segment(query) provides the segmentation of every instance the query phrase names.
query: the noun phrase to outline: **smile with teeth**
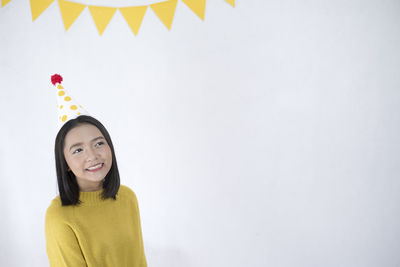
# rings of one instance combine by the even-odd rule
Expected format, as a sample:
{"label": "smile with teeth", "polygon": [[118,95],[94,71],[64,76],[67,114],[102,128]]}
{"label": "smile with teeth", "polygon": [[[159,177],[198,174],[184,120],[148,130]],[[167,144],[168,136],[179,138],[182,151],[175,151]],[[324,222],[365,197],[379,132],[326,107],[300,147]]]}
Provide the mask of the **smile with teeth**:
{"label": "smile with teeth", "polygon": [[95,171],[99,170],[103,167],[103,163],[101,163],[97,165],[89,168],[85,170],[91,171]]}

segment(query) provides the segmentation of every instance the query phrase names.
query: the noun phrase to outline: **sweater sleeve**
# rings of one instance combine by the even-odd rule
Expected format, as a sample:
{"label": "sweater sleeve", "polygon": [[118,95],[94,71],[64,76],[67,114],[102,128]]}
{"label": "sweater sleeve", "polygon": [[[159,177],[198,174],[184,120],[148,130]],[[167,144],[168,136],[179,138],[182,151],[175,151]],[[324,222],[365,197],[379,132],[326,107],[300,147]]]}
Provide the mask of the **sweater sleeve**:
{"label": "sweater sleeve", "polygon": [[80,267],[87,266],[86,262],[82,253],[79,243],[73,230],[65,221],[56,209],[49,207],[46,212],[45,221],[46,248],[49,261],[50,267]]}
{"label": "sweater sleeve", "polygon": [[140,267],[147,267],[147,262],[144,250],[143,239],[142,235],[141,222],[139,208],[138,201],[135,193],[132,190],[133,195],[133,199],[135,204],[135,208],[137,213],[137,224],[139,228],[138,230],[139,234],[141,249],[141,263]]}

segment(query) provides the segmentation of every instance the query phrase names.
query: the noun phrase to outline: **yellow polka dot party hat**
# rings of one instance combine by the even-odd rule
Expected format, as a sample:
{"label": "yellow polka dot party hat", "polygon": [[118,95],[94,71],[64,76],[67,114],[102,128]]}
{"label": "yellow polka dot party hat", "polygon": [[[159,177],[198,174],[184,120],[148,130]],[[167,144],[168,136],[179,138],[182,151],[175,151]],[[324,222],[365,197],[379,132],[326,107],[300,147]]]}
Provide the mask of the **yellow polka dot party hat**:
{"label": "yellow polka dot party hat", "polygon": [[62,76],[58,74],[51,75],[51,80],[52,84],[56,87],[57,98],[58,124],[58,130],[60,130],[63,125],[68,121],[77,117],[80,115],[90,115],[82,106],[77,103],[75,99],[70,95],[72,94],[67,93],[65,89],[61,84],[63,80]]}

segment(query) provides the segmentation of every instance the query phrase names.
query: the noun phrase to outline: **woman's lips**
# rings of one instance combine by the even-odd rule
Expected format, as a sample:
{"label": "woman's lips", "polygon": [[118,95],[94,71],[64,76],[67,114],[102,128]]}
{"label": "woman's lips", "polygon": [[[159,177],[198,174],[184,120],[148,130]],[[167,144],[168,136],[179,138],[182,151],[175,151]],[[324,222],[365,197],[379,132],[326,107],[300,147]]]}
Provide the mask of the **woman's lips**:
{"label": "woman's lips", "polygon": [[86,170],[90,172],[94,172],[98,171],[103,168],[104,164],[103,162],[100,167],[96,169],[91,170],[87,169]]}

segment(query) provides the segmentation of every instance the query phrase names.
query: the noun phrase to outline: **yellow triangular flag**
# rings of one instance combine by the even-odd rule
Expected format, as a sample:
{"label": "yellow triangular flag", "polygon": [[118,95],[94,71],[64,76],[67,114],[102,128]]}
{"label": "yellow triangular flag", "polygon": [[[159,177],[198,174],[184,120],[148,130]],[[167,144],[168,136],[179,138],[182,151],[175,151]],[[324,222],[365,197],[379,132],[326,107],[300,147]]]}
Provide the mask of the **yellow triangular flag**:
{"label": "yellow triangular flag", "polygon": [[172,23],[177,3],[177,0],[172,0],[168,1],[158,3],[149,5],[152,9],[167,28],[170,30]]}
{"label": "yellow triangular flag", "polygon": [[100,35],[102,35],[102,34],[112,18],[115,13],[117,9],[117,8],[98,6],[89,6],[89,8],[90,12],[98,30]]}
{"label": "yellow triangular flag", "polygon": [[203,20],[204,20],[205,10],[206,1],[204,0],[182,0],[189,8]]}
{"label": "yellow triangular flag", "polygon": [[42,12],[46,10],[54,1],[55,0],[30,0],[31,9],[32,17],[33,21],[38,17],[40,16]]}
{"label": "yellow triangular flag", "polygon": [[235,0],[224,0],[233,6],[234,8],[235,6]]}
{"label": "yellow triangular flag", "polygon": [[122,14],[130,27],[134,34],[137,35],[138,32],[144,16],[147,9],[147,6],[133,6],[135,7],[131,7],[119,8],[119,9]]}
{"label": "yellow triangular flag", "polygon": [[1,7],[5,6],[5,5],[11,1],[12,0],[1,0]]}
{"label": "yellow triangular flag", "polygon": [[66,32],[69,28],[75,21],[79,16],[84,9],[85,9],[86,5],[76,3],[63,0],[58,0],[59,5],[64,25]]}

